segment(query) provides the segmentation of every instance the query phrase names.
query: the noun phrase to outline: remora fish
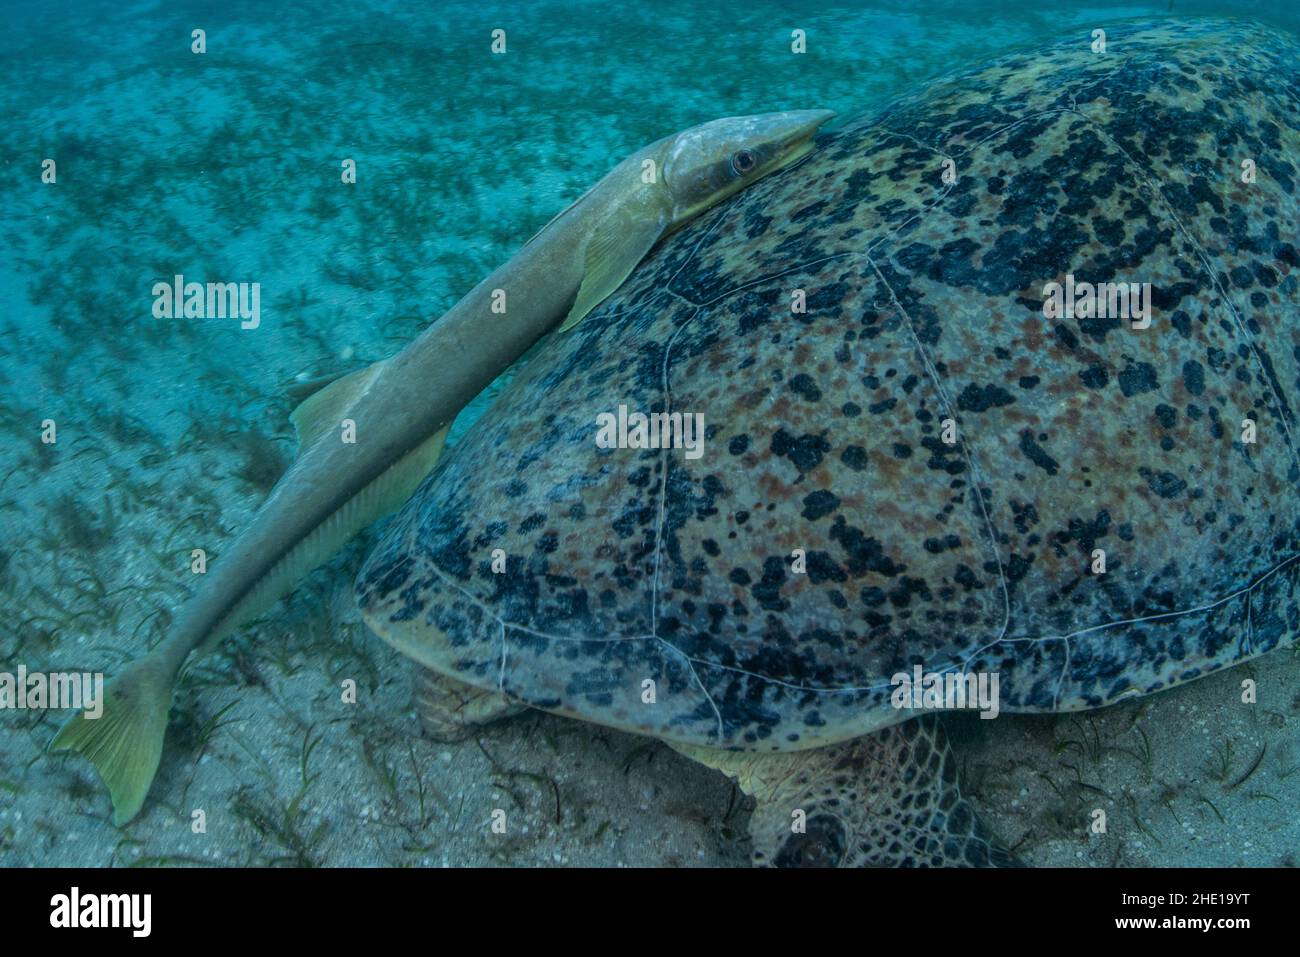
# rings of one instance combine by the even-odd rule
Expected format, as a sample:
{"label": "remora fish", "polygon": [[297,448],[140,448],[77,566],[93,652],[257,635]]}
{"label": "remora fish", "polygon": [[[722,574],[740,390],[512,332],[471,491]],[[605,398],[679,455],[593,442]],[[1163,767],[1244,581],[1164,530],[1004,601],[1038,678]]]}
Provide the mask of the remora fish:
{"label": "remora fish", "polygon": [[[300,453],[236,542],[212,566],[195,596],[183,607],[168,638],[146,656],[130,664],[105,688],[102,717],[75,716],[55,735],[50,749],[79,751],[95,765],[113,800],[115,825],[125,824],[139,812],[160,763],[173,685],[194,650],[205,653],[237,627],[258,615],[291,590],[299,578],[331,556],[357,532],[402,504],[438,460],[449,425],[461,408],[549,330],[571,328],[618,288],[656,242],[728,196],[807,154],[816,130],[835,115],[832,111],[806,110],[719,119],[657,141],[623,161],[397,355],[326,385],[293,412]],[[355,443],[341,441],[343,420],[354,422]],[[505,312],[491,309],[501,290],[505,295]]]}

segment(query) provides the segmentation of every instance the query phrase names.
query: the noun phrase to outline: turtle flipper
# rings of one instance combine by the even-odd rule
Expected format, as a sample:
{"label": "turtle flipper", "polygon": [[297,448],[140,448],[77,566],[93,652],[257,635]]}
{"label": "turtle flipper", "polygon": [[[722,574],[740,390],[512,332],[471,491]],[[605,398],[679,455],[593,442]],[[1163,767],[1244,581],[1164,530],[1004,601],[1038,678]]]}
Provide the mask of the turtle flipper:
{"label": "turtle flipper", "polygon": [[1020,862],[988,833],[959,789],[955,758],[936,716],[929,715],[833,746],[798,752],[765,754],[684,749],[686,753],[733,776],[759,802],[750,822],[755,866],[909,867],[914,866],[1019,866]]}
{"label": "turtle flipper", "polygon": [[526,710],[526,706],[494,692],[483,690],[445,676],[428,668],[417,667],[414,697],[415,706],[425,735],[436,741],[451,743],[470,737],[479,727]]}

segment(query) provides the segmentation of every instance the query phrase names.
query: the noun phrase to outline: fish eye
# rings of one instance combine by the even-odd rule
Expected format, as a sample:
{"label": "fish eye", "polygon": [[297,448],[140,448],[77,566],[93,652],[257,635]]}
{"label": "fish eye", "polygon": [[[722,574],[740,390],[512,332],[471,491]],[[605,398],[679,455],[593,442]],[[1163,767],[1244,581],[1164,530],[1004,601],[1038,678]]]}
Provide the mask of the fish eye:
{"label": "fish eye", "polygon": [[742,149],[733,154],[731,161],[732,168],[735,173],[742,175],[752,171],[757,164],[757,159],[755,155],[752,151],[746,149]]}

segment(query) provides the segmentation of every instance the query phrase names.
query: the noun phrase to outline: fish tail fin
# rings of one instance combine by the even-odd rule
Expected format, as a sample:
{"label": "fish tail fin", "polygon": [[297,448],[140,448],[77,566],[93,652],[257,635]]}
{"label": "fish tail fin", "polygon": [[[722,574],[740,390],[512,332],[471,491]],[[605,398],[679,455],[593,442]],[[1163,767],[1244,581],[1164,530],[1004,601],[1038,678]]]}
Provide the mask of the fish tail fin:
{"label": "fish tail fin", "polygon": [[83,713],[71,718],[60,730],[48,746],[50,751],[72,751],[80,754],[93,764],[110,793],[114,810],[114,825],[121,826],[133,819],[141,808],[159,767],[176,671],[166,660],[152,654],[130,664],[104,687],[101,715],[96,718]]}

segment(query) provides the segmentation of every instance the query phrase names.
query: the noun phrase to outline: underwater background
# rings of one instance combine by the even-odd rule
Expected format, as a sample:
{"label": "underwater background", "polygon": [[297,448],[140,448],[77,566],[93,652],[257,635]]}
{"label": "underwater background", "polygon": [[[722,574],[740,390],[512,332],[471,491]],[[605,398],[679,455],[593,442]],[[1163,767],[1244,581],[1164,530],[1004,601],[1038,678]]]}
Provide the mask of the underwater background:
{"label": "underwater background", "polygon": [[[357,368],[395,353],[623,157],[655,139],[717,116],[825,107],[852,118],[943,74],[973,68],[1000,54],[1140,16],[1243,15],[1300,33],[1300,7],[1293,2],[1025,3],[976,2],[743,4],[556,2],[5,3],[0,6],[0,252],[0,670],[115,671],[157,639],[190,590],[189,550],[202,544],[213,558],[244,526],[290,460],[293,380]],[[45,754],[63,712],[0,710],[0,865],[746,865],[748,801],[725,779],[653,741],[535,713],[453,746],[419,738],[406,662],[367,632],[352,606],[351,580],[377,533],[372,529],[188,674],[178,692],[162,766],[144,813],[124,829],[113,828],[107,795],[84,759]],[[1300,842],[1300,659],[1286,649],[1206,680],[1098,713],[949,721],[977,807],[1028,863],[1044,865],[1294,865]],[[261,283],[261,323],[153,318],[151,285],[174,276]],[[1111,837],[1091,840],[1078,824],[1095,805],[1109,808]],[[1270,706],[1232,708],[1242,677],[1253,677]],[[515,816],[508,835],[492,835],[485,824],[499,806]],[[491,398],[492,388],[457,420],[453,444]],[[343,705],[337,689],[350,676],[363,688],[357,705]],[[490,55],[491,30],[507,30],[508,55]],[[808,53],[789,54],[793,28],[807,30]],[[340,185],[341,159],[356,159],[357,183]],[[57,185],[41,183],[44,158],[57,160]],[[45,419],[59,424],[55,446],[39,441]],[[193,29],[207,31],[207,53],[190,52]],[[206,811],[206,834],[190,829],[194,809]]]}

